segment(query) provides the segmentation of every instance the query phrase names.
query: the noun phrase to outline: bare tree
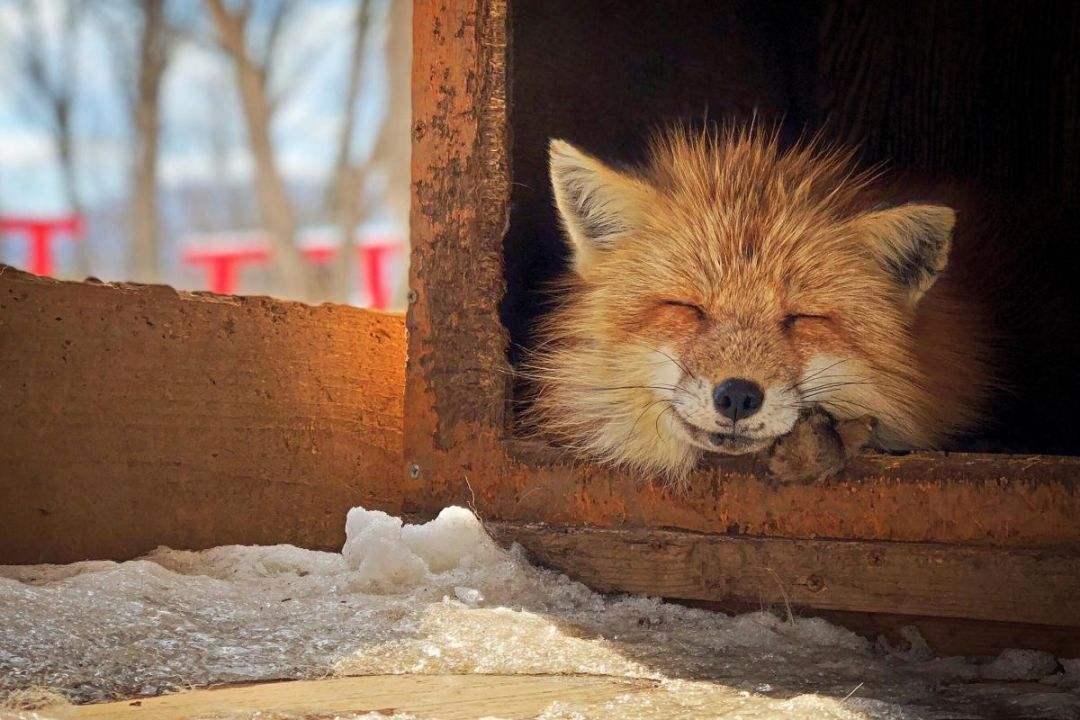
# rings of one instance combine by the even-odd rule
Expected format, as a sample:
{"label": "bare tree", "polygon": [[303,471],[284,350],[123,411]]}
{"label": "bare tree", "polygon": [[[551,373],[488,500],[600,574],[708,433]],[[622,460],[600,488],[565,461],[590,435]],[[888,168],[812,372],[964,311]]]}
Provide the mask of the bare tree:
{"label": "bare tree", "polygon": [[165,15],[165,0],[143,0],[138,4],[142,9],[142,23],[138,54],[138,76],[133,111],[135,135],[135,153],[132,179],[131,276],[145,282],[155,282],[159,279],[160,225],[158,202],[157,174],[160,128],[160,90],[168,60],[170,40]]}
{"label": "bare tree", "polygon": [[261,59],[256,58],[249,47],[248,36],[252,13],[251,1],[243,2],[235,11],[226,6],[224,0],[205,0],[216,28],[217,40],[231,60],[239,92],[250,148],[255,164],[256,191],[262,219],[272,240],[278,284],[290,296],[311,300],[314,289],[314,275],[308,270],[295,243],[297,226],[295,213],[274,153],[271,135],[272,117],[278,103],[268,90],[275,47],[287,17],[296,8],[296,3],[283,0],[272,7]]}
{"label": "bare tree", "polygon": [[[24,31],[21,40],[13,48],[29,91],[28,103],[39,113],[52,136],[58,159],[65,201],[71,212],[81,214],[84,208],[77,180],[77,163],[73,123],[73,113],[76,99],[79,26],[86,3],[75,0],[61,5],[62,18],[59,27],[59,36],[51,44],[46,37],[43,3],[33,0],[23,0],[15,5]],[[90,254],[87,241],[76,243],[76,273],[85,277],[90,271]]]}
{"label": "bare tree", "polygon": [[335,296],[341,302],[349,302],[352,290],[352,278],[356,257],[353,251],[353,236],[357,225],[365,212],[362,201],[362,184],[363,170],[353,162],[351,150],[357,115],[357,106],[367,37],[370,24],[370,3],[366,0],[359,0],[354,23],[354,35],[347,76],[343,120],[335,162],[334,177],[330,190],[330,204],[333,208],[341,239],[341,245],[333,279]]}
{"label": "bare tree", "polygon": [[[411,99],[412,15],[413,3],[391,1],[385,62],[389,76],[387,109],[381,126],[373,161],[380,164],[386,175],[385,203],[390,216],[408,235],[411,189]],[[405,308],[408,289],[408,279],[406,273],[394,288],[391,300],[391,308]]]}
{"label": "bare tree", "polygon": [[[370,5],[363,1],[357,11],[355,35],[347,82],[345,111],[330,195],[330,203],[344,243],[350,243],[356,227],[371,211],[365,190],[365,184],[370,174],[379,170],[385,181],[381,201],[386,212],[399,227],[407,228],[410,197],[410,168],[411,138],[409,133],[411,112],[411,2],[390,2],[386,19],[385,67],[388,77],[388,93],[385,109],[371,155],[366,161],[358,163],[352,159],[350,152],[355,125],[363,56],[371,24]],[[336,297],[346,302],[351,294],[351,279],[356,257],[350,252],[343,252],[338,260],[335,276]],[[403,277],[395,288],[391,303],[394,308],[404,307],[408,281]]]}

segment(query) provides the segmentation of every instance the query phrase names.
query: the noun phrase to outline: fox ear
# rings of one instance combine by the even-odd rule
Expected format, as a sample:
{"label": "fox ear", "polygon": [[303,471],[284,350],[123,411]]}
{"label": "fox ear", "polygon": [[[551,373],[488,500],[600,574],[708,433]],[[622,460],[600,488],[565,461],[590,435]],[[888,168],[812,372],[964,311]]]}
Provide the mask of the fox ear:
{"label": "fox ear", "polygon": [[633,227],[640,215],[640,202],[645,191],[641,182],[611,168],[565,141],[553,139],[549,147],[550,175],[557,208],[572,248],[575,269],[580,272],[592,265],[603,252],[612,248],[620,237]]}
{"label": "fox ear", "polygon": [[916,204],[907,204],[872,212],[856,221],[869,240],[871,251],[895,280],[908,290],[912,307],[934,283],[947,264],[955,221],[955,210],[945,206]]}

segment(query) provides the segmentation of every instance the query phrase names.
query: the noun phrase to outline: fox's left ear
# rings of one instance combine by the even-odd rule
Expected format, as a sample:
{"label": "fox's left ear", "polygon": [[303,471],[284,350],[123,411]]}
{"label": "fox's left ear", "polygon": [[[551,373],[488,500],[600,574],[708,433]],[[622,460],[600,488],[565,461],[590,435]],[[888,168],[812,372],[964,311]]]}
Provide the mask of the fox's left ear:
{"label": "fox's left ear", "polygon": [[856,221],[860,234],[867,238],[871,251],[883,266],[909,293],[910,301],[913,307],[930,288],[947,265],[956,217],[953,209],[944,206],[917,204],[907,204],[868,213]]}

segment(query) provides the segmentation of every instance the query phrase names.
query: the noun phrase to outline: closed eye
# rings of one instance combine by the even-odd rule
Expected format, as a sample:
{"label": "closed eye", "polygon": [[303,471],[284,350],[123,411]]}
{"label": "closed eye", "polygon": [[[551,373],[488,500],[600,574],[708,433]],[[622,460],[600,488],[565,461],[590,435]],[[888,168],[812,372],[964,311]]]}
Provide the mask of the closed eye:
{"label": "closed eye", "polygon": [[811,320],[820,320],[827,321],[831,319],[828,315],[805,313],[792,313],[785,316],[782,322],[784,328],[789,330],[795,327],[799,322]]}
{"label": "closed eye", "polygon": [[696,314],[699,320],[704,320],[706,317],[706,313],[703,307],[695,303],[683,300],[669,299],[665,299],[659,303],[664,306],[684,308],[691,310]]}

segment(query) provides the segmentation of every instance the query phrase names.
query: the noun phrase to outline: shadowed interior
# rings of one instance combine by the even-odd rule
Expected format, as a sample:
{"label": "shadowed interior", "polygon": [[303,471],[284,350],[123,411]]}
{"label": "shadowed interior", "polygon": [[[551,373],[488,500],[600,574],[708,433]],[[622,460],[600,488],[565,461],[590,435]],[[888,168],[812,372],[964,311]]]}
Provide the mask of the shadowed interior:
{"label": "shadowed interior", "polygon": [[[673,8],[661,3],[516,0],[511,6],[512,66],[511,102],[513,195],[510,227],[504,240],[507,290],[500,313],[510,336],[509,358],[515,363],[533,342],[530,330],[551,305],[550,281],[564,271],[567,257],[555,213],[547,173],[547,139],[559,136],[613,163],[633,163],[641,160],[644,139],[651,129],[668,122],[759,121],[779,124],[785,143],[818,131],[830,140],[858,147],[865,165],[880,163],[919,180],[964,186],[982,199],[980,221],[1002,228],[1009,245],[994,252],[1005,269],[994,295],[998,320],[1011,331],[1007,374],[1015,385],[1000,394],[995,421],[980,437],[964,441],[964,449],[1075,454],[1080,445],[1070,426],[1080,387],[1076,365],[1080,357],[1080,300],[1073,287],[1072,269],[1079,266],[1077,194],[1080,172],[1080,7],[1066,2],[1031,4],[917,1],[884,5],[835,0],[799,3],[688,0]],[[951,267],[969,266],[972,284],[981,282],[987,254],[953,258]]]}

